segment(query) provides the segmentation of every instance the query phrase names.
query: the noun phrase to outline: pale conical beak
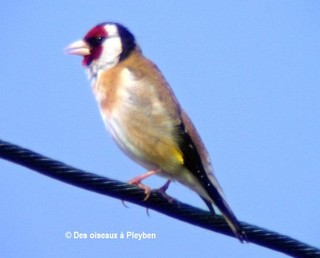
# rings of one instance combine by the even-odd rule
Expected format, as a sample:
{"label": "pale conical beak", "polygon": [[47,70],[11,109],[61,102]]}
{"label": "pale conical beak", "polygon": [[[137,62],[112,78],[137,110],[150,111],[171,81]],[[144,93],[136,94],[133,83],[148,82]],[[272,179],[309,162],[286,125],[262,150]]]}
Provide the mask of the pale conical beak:
{"label": "pale conical beak", "polygon": [[90,48],[88,44],[84,41],[83,40],[79,40],[75,42],[74,42],[68,46],[65,50],[65,51],[67,54],[76,55],[85,56],[90,55]]}

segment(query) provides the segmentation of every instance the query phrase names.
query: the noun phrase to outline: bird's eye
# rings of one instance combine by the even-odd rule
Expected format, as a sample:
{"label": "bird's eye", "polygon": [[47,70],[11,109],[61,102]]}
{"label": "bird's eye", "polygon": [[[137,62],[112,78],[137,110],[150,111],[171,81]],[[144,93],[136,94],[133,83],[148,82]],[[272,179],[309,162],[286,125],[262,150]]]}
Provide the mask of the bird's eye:
{"label": "bird's eye", "polygon": [[101,45],[102,43],[105,39],[105,37],[103,36],[98,36],[90,38],[87,40],[89,44],[93,47]]}

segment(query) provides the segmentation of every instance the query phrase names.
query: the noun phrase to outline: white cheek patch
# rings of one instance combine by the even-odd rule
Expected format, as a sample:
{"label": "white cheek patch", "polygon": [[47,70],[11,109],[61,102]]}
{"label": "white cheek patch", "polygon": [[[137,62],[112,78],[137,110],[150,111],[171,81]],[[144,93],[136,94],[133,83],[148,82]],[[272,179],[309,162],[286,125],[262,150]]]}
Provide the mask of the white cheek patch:
{"label": "white cheek patch", "polygon": [[122,52],[122,43],[119,34],[117,26],[113,24],[108,24],[104,27],[107,32],[108,32],[108,36],[104,42],[103,43],[102,47],[103,49],[101,54],[99,58],[98,59],[93,61],[88,69],[88,74],[90,79],[94,79],[97,77],[97,73],[102,70],[104,71],[109,69],[113,67],[119,63],[119,59]]}
{"label": "white cheek patch", "polygon": [[115,66],[119,63],[119,59],[120,55],[122,52],[122,46],[121,39],[118,37],[112,37],[106,39],[103,44],[103,50],[100,57],[96,60],[93,61],[88,70],[88,74],[90,79],[94,79],[97,75],[99,71],[104,71],[109,69]]}
{"label": "white cheek patch", "polygon": [[110,59],[117,57],[121,54],[122,50],[122,46],[121,39],[118,37],[114,37],[110,38],[107,38],[104,43],[103,46],[103,55],[107,55],[109,58]]}
{"label": "white cheek patch", "polygon": [[99,60],[100,60],[101,63],[108,64],[109,67],[117,64],[119,60],[119,57],[122,51],[122,46],[121,39],[118,37],[113,37],[111,38],[107,38],[103,44],[103,51],[101,56]]}

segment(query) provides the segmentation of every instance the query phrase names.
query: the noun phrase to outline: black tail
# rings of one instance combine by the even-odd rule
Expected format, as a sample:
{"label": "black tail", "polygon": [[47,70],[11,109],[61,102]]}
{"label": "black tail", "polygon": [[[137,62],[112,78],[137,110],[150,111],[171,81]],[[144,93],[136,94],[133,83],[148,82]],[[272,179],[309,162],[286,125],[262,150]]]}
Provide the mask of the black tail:
{"label": "black tail", "polygon": [[[231,229],[236,237],[241,241],[239,242],[243,242],[247,239],[246,235],[234,214],[227,203],[226,202],[222,196],[218,202],[221,205],[218,205],[215,201],[214,203],[220,211]],[[213,204],[209,201],[202,197],[201,197],[213,215],[216,215],[215,210],[214,212]]]}
{"label": "black tail", "polygon": [[205,190],[207,194],[211,200],[208,200],[201,196],[211,212],[215,214],[214,210],[212,205],[214,204],[220,211],[224,217],[237,238],[242,242],[246,239],[245,234],[235,216],[227,203],[219,191],[213,184],[209,178],[206,172],[201,159],[199,152],[196,147],[188,132],[183,123],[181,123],[179,128],[180,138],[179,146],[183,153],[184,157],[184,166],[193,174],[200,184]]}

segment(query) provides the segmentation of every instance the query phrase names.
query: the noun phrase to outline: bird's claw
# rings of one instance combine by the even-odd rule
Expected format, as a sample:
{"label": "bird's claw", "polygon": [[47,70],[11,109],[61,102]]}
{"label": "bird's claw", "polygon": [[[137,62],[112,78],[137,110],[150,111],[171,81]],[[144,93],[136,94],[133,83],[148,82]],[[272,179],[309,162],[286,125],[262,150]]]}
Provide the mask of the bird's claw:
{"label": "bird's claw", "polygon": [[144,199],[142,200],[144,201],[148,200],[150,197],[152,192],[151,188],[141,183],[141,179],[138,177],[136,178],[135,178],[129,181],[130,184],[135,185],[139,187],[144,190],[145,195],[146,195]]}
{"label": "bird's claw", "polygon": [[168,195],[166,192],[171,182],[169,179],[163,186],[158,189],[156,189],[153,191],[158,193],[165,199],[170,203],[172,203],[176,200],[175,199]]}

